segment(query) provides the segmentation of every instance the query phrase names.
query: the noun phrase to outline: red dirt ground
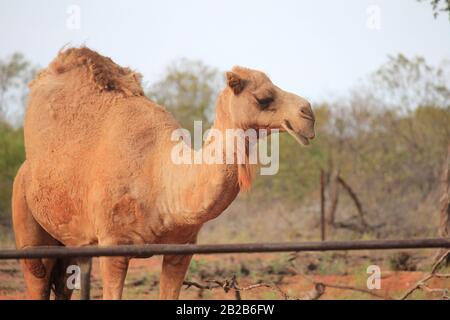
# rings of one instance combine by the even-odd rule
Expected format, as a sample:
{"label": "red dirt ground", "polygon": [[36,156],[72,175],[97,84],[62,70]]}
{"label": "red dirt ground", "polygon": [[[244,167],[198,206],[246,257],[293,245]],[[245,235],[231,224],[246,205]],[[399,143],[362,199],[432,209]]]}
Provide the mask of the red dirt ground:
{"label": "red dirt ground", "polygon": [[[329,284],[351,286],[366,289],[366,282],[368,275],[365,271],[366,266],[371,264],[367,255],[357,256],[337,255],[331,257],[331,265],[325,265],[322,270],[307,272],[305,278],[303,270],[297,274],[282,266],[286,265],[287,257],[274,254],[244,254],[238,255],[195,256],[188,275],[188,279],[204,284],[207,279],[223,280],[230,279],[232,274],[236,274],[240,288],[260,282],[269,283],[276,283],[279,288],[291,297],[303,297],[314,288],[314,284],[308,279]],[[148,259],[135,259],[131,261],[124,291],[124,299],[156,299],[158,295],[158,276],[160,271],[161,257],[155,257]],[[375,290],[376,293],[398,298],[418,281],[427,274],[422,271],[391,271],[382,266],[381,290]],[[18,261],[0,261],[0,299],[26,299],[25,286]],[[192,287],[182,289],[180,299],[235,299],[235,292],[231,289],[227,294],[221,287],[210,290],[204,290],[201,294],[199,289]],[[327,287],[325,293],[320,299],[376,299],[376,297],[364,293]],[[264,287],[241,292],[242,299],[283,299],[282,295],[274,289]],[[101,299],[101,283],[98,270],[98,260],[94,259],[92,279],[92,299]],[[305,255],[297,259],[296,266],[305,266],[314,262],[320,267],[325,262],[320,260],[320,255]],[[409,298],[416,299],[442,299],[442,293],[431,293],[419,290]],[[430,288],[450,288],[450,279],[433,279],[428,282]],[[338,260],[346,262],[341,271],[334,268],[339,264]],[[72,299],[78,299],[79,293],[75,291]]]}

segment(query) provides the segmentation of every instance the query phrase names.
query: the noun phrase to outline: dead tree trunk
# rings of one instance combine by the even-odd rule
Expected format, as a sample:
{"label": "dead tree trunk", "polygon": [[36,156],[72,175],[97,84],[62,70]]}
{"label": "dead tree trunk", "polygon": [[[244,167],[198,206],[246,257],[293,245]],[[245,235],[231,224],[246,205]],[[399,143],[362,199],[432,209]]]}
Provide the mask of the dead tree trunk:
{"label": "dead tree trunk", "polygon": [[448,153],[446,161],[444,165],[442,177],[442,195],[440,201],[441,206],[440,217],[440,224],[439,233],[441,237],[450,237],[450,144],[448,148]]}
{"label": "dead tree trunk", "polygon": [[325,242],[326,237],[325,232],[325,184],[325,179],[326,179],[324,170],[322,169],[321,168],[320,175],[320,200],[321,220],[321,240]]}
{"label": "dead tree trunk", "polygon": [[[440,221],[439,228],[438,232],[440,237],[446,238],[450,237],[450,145],[449,143],[447,157],[444,163],[443,168],[441,179],[441,184],[442,194],[440,200]],[[434,258],[435,263],[442,258],[444,254],[447,254],[448,250],[440,249],[436,254]],[[446,265],[450,265],[450,255],[447,255],[446,261]]]}
{"label": "dead tree trunk", "polygon": [[336,220],[336,213],[338,205],[339,199],[339,185],[338,183],[339,171],[334,171],[336,172],[331,173],[330,177],[329,188],[330,204],[329,209],[327,213],[327,221],[328,225],[333,226],[335,226]]}
{"label": "dead tree trunk", "polygon": [[[449,143],[447,158],[445,164],[444,162],[442,177],[441,181],[442,189],[442,195],[440,199],[441,210],[440,211],[440,217],[439,236],[446,238],[450,237],[450,145]],[[446,251],[441,250],[436,257],[438,259]],[[450,263],[450,254],[445,261],[448,266]]]}

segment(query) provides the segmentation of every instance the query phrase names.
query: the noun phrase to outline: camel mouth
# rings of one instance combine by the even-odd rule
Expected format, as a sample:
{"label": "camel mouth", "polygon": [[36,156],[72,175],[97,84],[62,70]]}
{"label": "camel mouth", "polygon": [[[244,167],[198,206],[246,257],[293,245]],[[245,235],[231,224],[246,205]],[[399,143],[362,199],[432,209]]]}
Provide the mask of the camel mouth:
{"label": "camel mouth", "polygon": [[299,132],[297,132],[294,130],[289,122],[290,121],[285,120],[282,124],[282,127],[292,136],[293,136],[296,141],[302,145],[306,146],[309,145],[309,139],[303,135]]}

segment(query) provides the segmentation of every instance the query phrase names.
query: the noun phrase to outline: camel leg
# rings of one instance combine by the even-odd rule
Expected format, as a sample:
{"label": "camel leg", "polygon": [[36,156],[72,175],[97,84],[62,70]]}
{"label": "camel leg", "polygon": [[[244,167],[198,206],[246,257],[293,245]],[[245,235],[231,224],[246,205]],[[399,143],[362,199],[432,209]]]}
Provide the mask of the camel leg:
{"label": "camel leg", "polygon": [[73,258],[68,258],[66,259],[57,259],[52,273],[51,280],[51,284],[53,285],[53,289],[55,296],[55,300],[70,300],[72,295],[73,291],[67,284],[67,282],[69,275],[67,272],[68,267],[71,265],[77,265],[77,260]]}
{"label": "camel leg", "polygon": [[179,255],[165,255],[163,259],[162,271],[160,279],[160,299],[165,300],[175,300],[179,298],[180,291],[187,271],[192,257],[192,255],[181,256]]}
{"label": "camel leg", "polygon": [[118,300],[122,298],[123,287],[128,267],[129,261],[129,257],[100,257],[100,266],[102,275],[103,283],[103,300]]}
{"label": "camel leg", "polygon": [[[25,165],[22,165],[15,179],[13,187],[12,206],[12,211],[13,225],[17,247],[18,249],[36,246],[44,246],[59,245],[58,241],[51,237],[35,220],[30,211],[26,202],[23,177]],[[50,289],[52,272],[56,259],[22,259],[21,264],[27,288],[28,296],[32,299],[49,299],[50,295]]]}

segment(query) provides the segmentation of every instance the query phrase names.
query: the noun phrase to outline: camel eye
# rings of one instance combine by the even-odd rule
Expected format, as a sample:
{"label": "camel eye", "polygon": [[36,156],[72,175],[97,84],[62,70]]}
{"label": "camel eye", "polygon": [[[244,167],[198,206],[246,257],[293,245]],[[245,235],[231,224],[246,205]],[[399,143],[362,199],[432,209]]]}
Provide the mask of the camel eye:
{"label": "camel eye", "polygon": [[269,98],[260,99],[256,98],[259,105],[264,109],[270,106],[270,104],[275,100],[271,97],[267,97]]}

